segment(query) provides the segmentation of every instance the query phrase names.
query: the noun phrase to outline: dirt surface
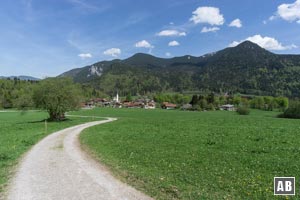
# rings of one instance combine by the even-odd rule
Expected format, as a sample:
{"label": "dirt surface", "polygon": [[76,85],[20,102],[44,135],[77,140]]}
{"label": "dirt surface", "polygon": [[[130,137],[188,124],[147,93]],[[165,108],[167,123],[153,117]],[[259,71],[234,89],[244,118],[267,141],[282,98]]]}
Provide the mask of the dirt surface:
{"label": "dirt surface", "polygon": [[87,123],[62,130],[49,135],[32,148],[24,157],[20,164],[15,177],[10,184],[7,199],[10,200],[97,200],[141,200],[152,199],[140,192],[114,178],[108,170],[100,164],[92,159],[85,153],[81,150],[79,145],[78,136],[83,129],[93,126],[114,121],[114,118],[107,118],[107,120],[93,122]]}

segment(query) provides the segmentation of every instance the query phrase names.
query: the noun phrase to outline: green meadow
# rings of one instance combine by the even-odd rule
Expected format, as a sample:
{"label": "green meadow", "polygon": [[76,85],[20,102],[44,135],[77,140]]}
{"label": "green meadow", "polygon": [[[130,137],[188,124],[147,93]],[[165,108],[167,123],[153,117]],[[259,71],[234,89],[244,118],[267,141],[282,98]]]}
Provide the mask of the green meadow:
{"label": "green meadow", "polygon": [[274,199],[273,190],[273,177],[278,176],[296,176],[296,196],[300,198],[299,192],[300,164],[300,120],[285,119],[277,118],[278,113],[254,110],[247,116],[241,116],[233,112],[222,111],[206,112],[192,112],[156,110],[122,109],[97,109],[75,113],[84,115],[117,117],[119,121],[89,128],[80,135],[81,144],[98,159],[112,170],[114,175],[138,189],[157,199]]}
{"label": "green meadow", "polygon": [[[156,199],[274,199],[273,192],[273,176],[296,176],[296,198],[300,198],[299,192],[300,156],[300,120],[277,118],[278,112],[270,112],[254,110],[247,116],[241,116],[233,112],[220,111],[208,112],[189,112],[168,110],[116,109],[98,109],[73,112],[72,114],[92,116],[111,117],[118,117],[117,121],[90,128],[84,131],[80,137],[83,147],[108,167],[115,176]],[[71,126],[93,120],[93,118],[82,118],[70,117],[68,121],[47,123],[47,130],[46,132],[44,119],[48,117],[46,112],[30,112],[24,113],[16,112],[0,113],[0,194],[4,188],[21,156],[42,138],[53,132]]]}
{"label": "green meadow", "polygon": [[40,140],[47,135],[51,133],[74,125],[82,123],[93,120],[90,118],[72,118],[72,117],[65,121],[61,122],[51,122],[47,123],[47,131],[45,128],[45,124],[44,120],[48,117],[47,113],[43,112],[28,112],[24,113],[18,112],[8,112],[6,113],[0,112],[0,197],[7,182],[13,173],[13,169],[16,165],[21,156],[28,150],[36,143]]}

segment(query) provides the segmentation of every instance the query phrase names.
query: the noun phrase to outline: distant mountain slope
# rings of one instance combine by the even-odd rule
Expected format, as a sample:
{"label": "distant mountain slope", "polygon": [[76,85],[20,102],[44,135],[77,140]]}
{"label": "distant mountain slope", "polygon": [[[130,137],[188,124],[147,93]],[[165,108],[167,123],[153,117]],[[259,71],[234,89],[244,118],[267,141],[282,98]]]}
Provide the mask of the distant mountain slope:
{"label": "distant mountain slope", "polygon": [[11,79],[18,78],[16,79],[25,80],[31,80],[36,81],[41,80],[41,79],[29,76],[26,76],[23,75],[19,76],[11,76],[7,77],[3,76],[0,76],[0,79],[9,79],[7,78]]}
{"label": "distant mountain slope", "polygon": [[217,52],[198,57],[188,56],[190,55],[166,59],[164,58],[158,58],[151,55],[138,53],[128,59],[122,60],[102,61],[86,67],[72,70],[64,73],[60,76],[67,76],[71,77],[77,82],[86,83],[106,93],[110,94],[118,90],[125,94],[129,93],[133,94],[151,92],[174,91],[180,92],[185,91],[205,91],[228,92],[236,92],[252,94],[299,96],[300,96],[300,55],[281,55],[272,53],[251,42],[247,41],[235,47],[227,48]]}

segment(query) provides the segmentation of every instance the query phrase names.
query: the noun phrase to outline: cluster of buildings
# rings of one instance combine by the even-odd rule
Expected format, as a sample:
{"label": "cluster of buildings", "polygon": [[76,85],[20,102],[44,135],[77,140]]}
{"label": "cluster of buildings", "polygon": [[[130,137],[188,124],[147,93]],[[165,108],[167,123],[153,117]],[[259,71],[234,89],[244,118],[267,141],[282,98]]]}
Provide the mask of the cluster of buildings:
{"label": "cluster of buildings", "polygon": [[[147,98],[141,98],[131,101],[126,101],[128,100],[121,101],[118,94],[111,100],[104,98],[99,98],[91,99],[88,101],[81,104],[81,107],[85,109],[90,109],[96,107],[102,107],[123,108],[134,108],[151,109],[160,108],[169,110],[179,108],[179,106],[176,104],[171,103],[167,102],[163,102],[162,104],[157,104],[154,100]],[[220,110],[232,111],[236,111],[234,105],[228,104],[219,107]],[[183,110],[192,110],[192,105],[190,104],[186,104],[181,106],[180,107]]]}
{"label": "cluster of buildings", "polygon": [[109,100],[105,98],[98,98],[92,99],[86,102],[82,103],[81,107],[87,109],[93,108],[96,107],[104,107],[123,108],[136,108],[151,109],[155,109],[157,105],[154,101],[154,100],[146,98],[140,98],[133,101],[125,101],[127,100],[121,101],[118,94],[111,100]]}
{"label": "cluster of buildings", "polygon": [[151,109],[155,109],[156,107],[156,103],[152,100],[148,102],[147,101],[139,100],[135,100],[137,101],[125,102],[127,101],[123,102],[123,103],[122,107],[127,108],[138,108]]}
{"label": "cluster of buildings", "polygon": [[83,108],[90,109],[88,108],[101,107],[110,107],[112,105],[112,101],[108,100],[105,98],[96,98],[94,99],[90,99],[89,101],[83,102],[81,103],[81,107]]}

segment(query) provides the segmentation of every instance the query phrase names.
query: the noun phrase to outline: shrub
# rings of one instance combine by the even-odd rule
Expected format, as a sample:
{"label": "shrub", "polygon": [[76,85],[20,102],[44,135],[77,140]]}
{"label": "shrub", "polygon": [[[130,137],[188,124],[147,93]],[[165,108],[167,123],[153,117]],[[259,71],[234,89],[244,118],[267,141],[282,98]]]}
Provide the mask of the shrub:
{"label": "shrub", "polygon": [[200,105],[193,105],[191,109],[189,110],[194,111],[202,111],[202,109]]}
{"label": "shrub", "polygon": [[250,113],[250,112],[249,108],[245,107],[238,107],[236,111],[237,111],[238,114],[243,115],[249,115]]}
{"label": "shrub", "polygon": [[300,119],[300,101],[296,101],[298,102],[292,102],[289,107],[289,108],[284,111],[284,113],[280,114],[279,117],[287,118]]}
{"label": "shrub", "polygon": [[206,106],[206,110],[214,111],[215,109],[214,105],[211,103]]}

